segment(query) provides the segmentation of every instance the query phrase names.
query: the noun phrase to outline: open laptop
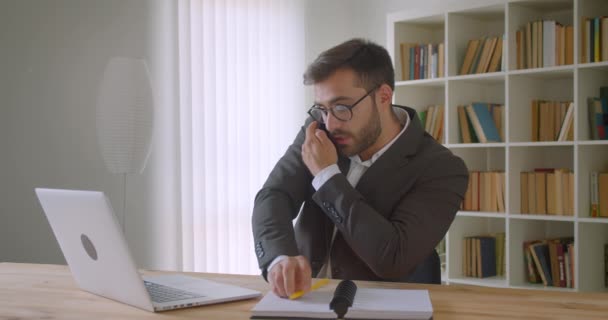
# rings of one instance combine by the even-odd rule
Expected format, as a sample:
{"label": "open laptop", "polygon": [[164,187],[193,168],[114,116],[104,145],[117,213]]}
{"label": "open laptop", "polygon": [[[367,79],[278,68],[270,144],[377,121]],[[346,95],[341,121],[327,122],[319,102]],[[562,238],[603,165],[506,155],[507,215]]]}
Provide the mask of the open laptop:
{"label": "open laptop", "polygon": [[262,294],[258,291],[177,274],[142,277],[138,272],[118,223],[107,198],[102,192],[35,188],[36,193],[68,264],[74,279],[81,288],[92,293],[149,311],[161,311],[257,297]]}

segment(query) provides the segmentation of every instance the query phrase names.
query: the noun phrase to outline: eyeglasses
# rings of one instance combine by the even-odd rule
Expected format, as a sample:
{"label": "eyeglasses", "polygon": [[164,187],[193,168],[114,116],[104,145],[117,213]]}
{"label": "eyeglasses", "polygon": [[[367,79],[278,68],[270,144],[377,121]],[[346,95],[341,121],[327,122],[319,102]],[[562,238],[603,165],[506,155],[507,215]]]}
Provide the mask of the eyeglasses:
{"label": "eyeglasses", "polygon": [[312,118],[320,123],[325,123],[327,119],[329,111],[337,120],[343,121],[348,121],[352,119],[352,109],[379,87],[376,86],[370,90],[361,98],[351,105],[337,104],[333,108],[328,108],[314,104],[308,111],[308,113]]}

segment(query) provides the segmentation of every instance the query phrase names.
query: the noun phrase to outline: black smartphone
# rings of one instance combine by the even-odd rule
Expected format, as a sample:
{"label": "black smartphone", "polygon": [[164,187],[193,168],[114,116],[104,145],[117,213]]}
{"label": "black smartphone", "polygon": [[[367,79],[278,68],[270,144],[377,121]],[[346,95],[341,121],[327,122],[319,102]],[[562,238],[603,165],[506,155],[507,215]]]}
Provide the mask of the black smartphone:
{"label": "black smartphone", "polygon": [[324,131],[328,134],[329,134],[329,133],[324,123],[317,122],[318,124],[318,129],[320,129]]}

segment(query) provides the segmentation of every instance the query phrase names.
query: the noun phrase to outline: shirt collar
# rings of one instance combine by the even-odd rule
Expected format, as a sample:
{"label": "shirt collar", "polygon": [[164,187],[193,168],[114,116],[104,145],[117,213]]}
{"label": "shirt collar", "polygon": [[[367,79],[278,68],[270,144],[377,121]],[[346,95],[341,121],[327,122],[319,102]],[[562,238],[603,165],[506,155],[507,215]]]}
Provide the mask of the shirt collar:
{"label": "shirt collar", "polygon": [[351,161],[358,164],[366,167],[370,167],[381,155],[387,151],[390,147],[406,130],[410,123],[410,119],[409,115],[407,111],[401,108],[394,108],[393,109],[399,121],[403,126],[402,130],[389,142],[378,151],[374,154],[373,154],[371,158],[365,161],[362,161],[358,154],[351,157],[349,157]]}

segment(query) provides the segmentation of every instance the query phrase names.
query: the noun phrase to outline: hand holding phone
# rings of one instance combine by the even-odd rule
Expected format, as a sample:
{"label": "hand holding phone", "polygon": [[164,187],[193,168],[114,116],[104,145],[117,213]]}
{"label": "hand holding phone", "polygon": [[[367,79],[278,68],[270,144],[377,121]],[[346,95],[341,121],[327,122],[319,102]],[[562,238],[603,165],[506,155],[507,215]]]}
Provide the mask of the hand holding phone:
{"label": "hand holding phone", "polygon": [[[336,147],[329,137],[328,132],[323,124],[319,123],[311,122],[306,129],[306,137],[304,142],[302,145],[302,159],[312,174],[316,176],[317,173],[329,165],[337,163],[337,152]],[[322,130],[326,133],[324,134],[316,130]]]}

